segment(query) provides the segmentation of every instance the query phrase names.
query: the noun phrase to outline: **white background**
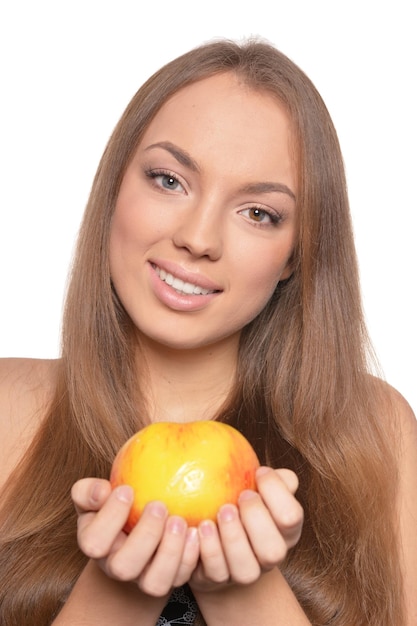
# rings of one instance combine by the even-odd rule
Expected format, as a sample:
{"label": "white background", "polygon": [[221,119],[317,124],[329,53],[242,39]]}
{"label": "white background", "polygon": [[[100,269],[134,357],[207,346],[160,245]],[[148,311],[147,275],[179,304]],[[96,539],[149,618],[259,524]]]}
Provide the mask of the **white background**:
{"label": "white background", "polygon": [[199,43],[221,36],[237,39],[257,34],[276,45],[306,71],[321,92],[336,125],[345,158],[361,273],[365,309],[370,333],[386,377],[417,409],[416,360],[417,309],[415,300],[417,179],[416,79],[417,69],[416,21],[412,0],[329,0],[173,1],[126,0],[0,1],[0,356],[56,357],[59,352],[59,327],[67,272],[75,239],[96,166],[112,129],[135,90],[159,66]]}

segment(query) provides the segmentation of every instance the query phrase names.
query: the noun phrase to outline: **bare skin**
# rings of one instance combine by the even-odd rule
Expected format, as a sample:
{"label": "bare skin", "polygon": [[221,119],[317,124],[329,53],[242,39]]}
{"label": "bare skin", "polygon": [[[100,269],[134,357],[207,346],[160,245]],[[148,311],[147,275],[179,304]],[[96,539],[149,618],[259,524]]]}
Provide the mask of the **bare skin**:
{"label": "bare skin", "polygon": [[[208,624],[223,623],[214,616],[210,619],[212,603],[205,600],[206,594],[220,593],[225,606],[230,593],[230,613],[234,606],[236,590],[231,591],[235,584],[247,590],[253,582],[254,596],[267,594],[267,588],[258,585],[262,572],[272,571],[298,539],[302,525],[302,509],[293,495],[298,485],[297,477],[288,470],[261,468],[258,477],[258,492],[243,492],[238,507],[226,504],[219,512],[218,525],[204,521],[198,529],[189,529],[181,518],[169,517],[163,503],[151,503],[132,533],[127,537],[122,531],[131,503],[131,490],[124,487],[111,493],[109,481],[90,479],[80,480],[73,488],[73,499],[80,516],[78,533],[80,546],[91,559],[54,624],[114,624],[115,614],[120,625],[141,624],[154,625],[173,587],[189,581],[201,605]],[[50,397],[54,379],[54,361],[0,360],[0,403],[1,408],[0,435],[4,446],[1,457],[1,473],[5,481],[30,444],[31,437],[22,438],[22,432],[27,431],[34,435],[41,422],[41,416]],[[274,576],[286,592],[293,596],[277,570]],[[18,421],[18,415],[25,415],[24,423]],[[264,580],[272,581],[273,574]],[[263,502],[271,501],[268,508]],[[304,617],[300,624],[308,623]]]}
{"label": "bare skin", "polygon": [[[148,369],[148,407],[151,421],[211,419],[225,401],[234,377],[240,331],[264,308],[279,281],[291,275],[291,255],[296,237],[296,176],[289,119],[273,98],[250,90],[221,75],[179,91],[152,120],[124,176],[112,222],[110,260],[113,285],[136,327]],[[302,530],[303,512],[296,498],[298,479],[290,470],[263,467],[257,471],[257,491],[243,491],[237,506],[227,503],[219,511],[217,524],[204,520],[197,529],[188,528],[183,518],[170,516],[162,502],[151,502],[129,536],[122,531],[132,502],[132,489],[123,486],[112,492],[108,481],[92,477],[77,481],[71,492],[78,515],[78,543],[89,560],[54,625],[154,626],[173,587],[189,582],[208,626],[254,626],[305,626],[310,623],[278,568],[289,550],[297,543]],[[0,365],[0,439],[2,446],[0,474],[5,480],[23,455],[39,426],[53,388],[56,363],[8,360]],[[415,625],[417,576],[417,500],[417,422],[402,397],[396,396],[399,430],[399,540],[402,546],[408,626]],[[381,420],[389,413],[381,406]]]}
{"label": "bare skin", "polygon": [[56,362],[49,360],[25,359],[0,359],[0,461],[1,465],[0,478],[0,490],[3,486],[9,475],[15,467],[29,445],[40,424],[46,408],[51,398],[55,377]]}
{"label": "bare skin", "polygon": [[[259,617],[259,606],[264,611],[262,623],[277,626],[280,614],[291,615],[291,625],[310,624],[278,568],[264,562],[262,573],[256,574],[256,566],[250,565],[248,578],[244,581],[238,554],[247,548],[239,519],[229,519],[231,511],[227,507],[225,519],[219,521],[220,534],[228,542],[233,535],[237,536],[234,557],[228,547],[228,562],[225,557],[226,551],[214,527],[212,533],[202,529],[190,532],[178,519],[168,518],[161,505],[147,511],[145,522],[152,520],[150,527],[160,551],[158,560],[167,562],[166,550],[176,565],[164,580],[159,577],[157,560],[145,572],[132,569],[131,549],[137,550],[138,535],[126,538],[121,531],[129,506],[129,492],[111,495],[107,481],[87,479],[74,486],[73,495],[80,514],[80,544],[92,557],[61,613],[55,621],[57,625],[113,625],[115,621],[122,626],[141,624],[154,626],[168,597],[172,584],[179,584],[188,578],[201,610],[209,626],[232,624],[253,625]],[[0,440],[3,444],[0,459],[0,474],[6,481],[16,463],[24,453],[41,421],[41,416],[53,385],[55,363],[50,361],[2,359],[0,363]],[[408,404],[398,393],[392,390],[401,434],[400,438],[398,507],[400,519],[399,540],[404,548],[402,552],[407,616],[406,626],[414,626],[417,618],[415,591],[417,583],[417,506],[414,495],[417,489],[417,422]],[[297,481],[292,473],[269,470],[261,478],[261,491],[279,492],[284,500],[291,501],[291,493],[296,489]],[[250,492],[244,495],[239,503],[240,515],[250,526],[251,508],[262,517],[265,512]],[[277,563],[295,539],[298,531],[292,528],[281,545],[282,554],[276,553]],[[206,553],[206,572],[202,566],[194,569],[198,553]],[[111,519],[111,539],[103,529]],[[233,571],[238,574],[240,580],[224,583],[230,576],[233,580]],[[266,554],[259,545],[259,566]],[[241,607],[242,615],[237,618],[236,606]],[[144,524],[137,533],[147,532]],[[155,535],[155,519],[159,525]]]}
{"label": "bare skin", "polygon": [[235,368],[238,345],[237,341],[223,341],[216,345],[203,347],[197,350],[187,350],[182,353],[167,347],[162,347],[142,337],[142,353],[146,353],[148,405],[151,421],[170,421],[183,422],[210,419],[216,414],[226,400],[234,379]]}

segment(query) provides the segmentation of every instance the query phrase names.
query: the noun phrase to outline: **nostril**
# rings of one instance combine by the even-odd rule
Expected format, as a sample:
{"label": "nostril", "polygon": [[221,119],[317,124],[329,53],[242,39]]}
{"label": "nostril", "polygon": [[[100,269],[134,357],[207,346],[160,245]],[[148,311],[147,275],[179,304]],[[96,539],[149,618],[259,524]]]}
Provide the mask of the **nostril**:
{"label": "nostril", "polygon": [[174,243],[177,248],[181,248],[187,250],[189,254],[197,258],[206,257],[211,260],[217,260],[221,254],[221,245],[220,241],[207,241],[207,239],[201,240],[182,237],[174,237]]}

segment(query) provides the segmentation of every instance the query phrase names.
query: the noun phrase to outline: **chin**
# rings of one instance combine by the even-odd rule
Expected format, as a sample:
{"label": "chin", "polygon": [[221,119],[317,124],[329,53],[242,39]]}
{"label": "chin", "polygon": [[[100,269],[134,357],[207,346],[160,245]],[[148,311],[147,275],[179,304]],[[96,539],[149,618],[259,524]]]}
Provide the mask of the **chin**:
{"label": "chin", "polygon": [[138,333],[139,343],[145,347],[147,344],[157,349],[158,345],[162,350],[179,351],[195,351],[213,348],[216,346],[234,345],[238,346],[240,331],[227,335],[220,335],[209,337],[201,337],[201,332],[196,336],[191,336],[177,328],[175,333],[169,335],[166,333],[145,333],[139,329]]}

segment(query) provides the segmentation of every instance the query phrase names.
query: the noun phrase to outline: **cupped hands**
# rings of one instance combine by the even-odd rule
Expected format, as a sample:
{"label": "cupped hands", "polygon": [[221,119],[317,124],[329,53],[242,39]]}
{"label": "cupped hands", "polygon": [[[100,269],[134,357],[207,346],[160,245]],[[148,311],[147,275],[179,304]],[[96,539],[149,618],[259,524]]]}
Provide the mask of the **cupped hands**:
{"label": "cupped hands", "polygon": [[237,505],[225,504],[218,510],[217,523],[206,519],[196,528],[188,526],[182,517],[170,516],[163,502],[153,501],[146,506],[137,524],[128,535],[123,531],[133,500],[133,489],[123,484],[112,491],[109,481],[92,478],[81,479],[73,486],[72,496],[78,516],[77,536],[80,549],[90,558],[96,561],[108,576],[117,580],[134,582],[146,594],[157,597],[168,595],[173,588],[188,583],[192,589],[201,592],[215,590],[230,584],[248,585],[259,579],[262,574],[279,565],[300,538],[303,521],[303,509],[295,497],[298,484],[297,476],[291,470],[260,467],[256,473],[257,491],[248,490],[241,493]]}

